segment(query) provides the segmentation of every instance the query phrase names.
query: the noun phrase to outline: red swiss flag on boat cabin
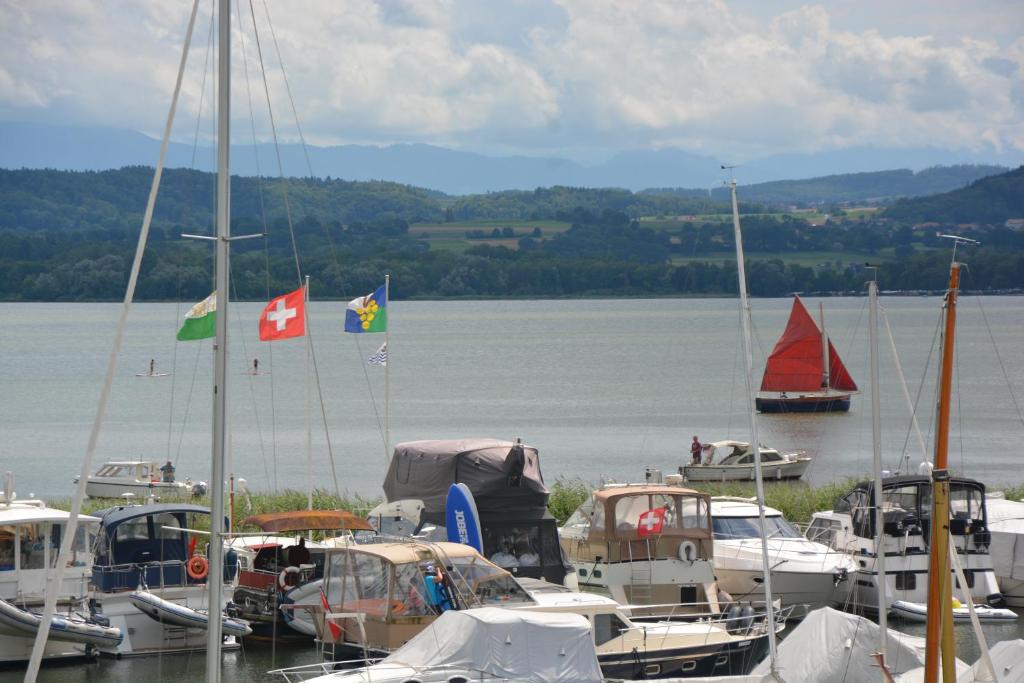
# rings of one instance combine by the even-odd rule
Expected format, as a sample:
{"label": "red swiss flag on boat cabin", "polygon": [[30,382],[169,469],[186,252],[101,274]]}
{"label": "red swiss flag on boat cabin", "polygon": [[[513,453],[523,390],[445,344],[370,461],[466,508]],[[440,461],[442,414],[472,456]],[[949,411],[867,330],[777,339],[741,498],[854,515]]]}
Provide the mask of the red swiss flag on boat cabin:
{"label": "red swiss flag on boat cabin", "polygon": [[643,538],[652,535],[656,535],[662,533],[666,511],[665,507],[660,507],[643,512],[639,517],[637,529],[639,537]]}
{"label": "red swiss flag on boat cabin", "polygon": [[305,315],[304,311],[305,297],[304,287],[290,293],[277,297],[269,302],[260,317],[259,324],[259,340],[264,341],[272,341],[296,337],[305,336]]}

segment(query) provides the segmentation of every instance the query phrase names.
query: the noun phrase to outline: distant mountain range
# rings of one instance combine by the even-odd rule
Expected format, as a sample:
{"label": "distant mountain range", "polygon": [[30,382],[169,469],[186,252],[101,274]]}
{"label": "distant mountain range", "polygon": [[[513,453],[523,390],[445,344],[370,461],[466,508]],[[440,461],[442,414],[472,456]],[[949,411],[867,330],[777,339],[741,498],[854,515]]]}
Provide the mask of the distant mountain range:
{"label": "distant mountain range", "polygon": [[[553,186],[596,187],[619,187],[634,191],[665,187],[717,188],[726,177],[719,159],[678,150],[641,150],[622,152],[601,163],[588,165],[560,157],[490,156],[422,144],[400,144],[387,146],[348,145],[329,147],[307,147],[313,175],[351,180],[386,180],[458,195]],[[30,123],[4,122],[0,124],[0,168],[49,168],[63,170],[102,170],[134,165],[154,165],[158,155],[160,141],[137,132],[110,128],[79,128]],[[937,165],[982,164],[1015,167],[1024,161],[1021,153],[976,152],[927,148],[902,149],[856,148],[811,154],[782,154],[751,161],[735,169],[736,178],[747,186],[757,183],[899,169],[916,171]],[[270,145],[232,147],[232,171],[239,175],[277,175],[276,157]],[[167,167],[213,170],[214,148],[172,142],[168,152]],[[285,176],[309,176],[305,153],[299,144],[280,146]]]}

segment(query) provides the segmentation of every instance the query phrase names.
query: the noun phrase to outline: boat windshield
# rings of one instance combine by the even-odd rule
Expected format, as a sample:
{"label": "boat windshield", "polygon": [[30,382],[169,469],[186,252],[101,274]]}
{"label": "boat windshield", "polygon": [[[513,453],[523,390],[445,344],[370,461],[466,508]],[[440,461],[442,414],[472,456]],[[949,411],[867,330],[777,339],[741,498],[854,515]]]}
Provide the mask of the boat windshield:
{"label": "boat windshield", "polygon": [[[717,517],[713,518],[714,540],[729,540],[755,538],[761,538],[759,518],[755,517]],[[769,538],[802,538],[799,532],[783,516],[767,516],[765,519],[766,531]]]}
{"label": "boat windshield", "polygon": [[636,529],[640,521],[640,516],[652,510],[660,508],[666,510],[663,520],[662,533],[669,533],[674,530],[707,528],[707,507],[704,499],[695,496],[642,493],[644,494],[624,496],[615,503],[615,529],[622,531],[631,531]]}

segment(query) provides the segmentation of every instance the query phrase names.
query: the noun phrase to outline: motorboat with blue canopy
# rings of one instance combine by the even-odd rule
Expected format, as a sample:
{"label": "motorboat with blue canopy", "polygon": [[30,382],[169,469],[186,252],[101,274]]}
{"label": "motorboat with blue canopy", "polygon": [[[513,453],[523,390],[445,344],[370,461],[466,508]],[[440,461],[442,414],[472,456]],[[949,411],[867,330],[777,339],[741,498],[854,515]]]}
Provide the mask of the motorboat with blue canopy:
{"label": "motorboat with blue canopy", "polygon": [[[113,507],[94,513],[101,521],[94,552],[93,579],[95,608],[127,635],[117,647],[101,648],[101,652],[118,656],[202,650],[206,648],[205,617],[208,612],[208,579],[211,569],[207,560],[209,547],[210,509],[204,506],[184,503],[158,503],[152,504]],[[196,618],[172,620],[153,616],[154,611],[139,609],[140,594],[148,591],[170,610],[189,614]],[[234,586],[237,572],[237,555],[230,551],[225,554],[223,571],[225,585]],[[235,646],[234,638],[228,633],[226,645]],[[195,627],[185,626],[181,623],[195,623]],[[227,600],[219,608],[227,607]]]}

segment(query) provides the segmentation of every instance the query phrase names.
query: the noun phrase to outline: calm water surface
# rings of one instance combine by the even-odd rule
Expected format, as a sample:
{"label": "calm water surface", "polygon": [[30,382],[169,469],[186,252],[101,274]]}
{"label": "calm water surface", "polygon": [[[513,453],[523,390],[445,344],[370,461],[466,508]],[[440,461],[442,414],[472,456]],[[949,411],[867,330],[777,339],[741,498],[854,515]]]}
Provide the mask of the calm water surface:
{"label": "calm water surface", "polygon": [[[672,472],[688,455],[688,440],[748,439],[736,305],[731,299],[664,300],[393,302],[390,314],[390,441],[470,437],[522,438],[540,449],[546,478],[639,480],[648,465]],[[119,308],[113,304],[0,304],[0,375],[5,390],[0,394],[0,469],[14,471],[20,495],[67,499],[84,455]],[[209,479],[212,352],[209,342],[174,343],[174,335],[188,304],[143,304],[134,306],[96,459],[174,459],[180,478]],[[957,343],[958,398],[953,408],[950,460],[952,467],[996,487],[1024,482],[1020,451],[1024,425],[1013,398],[1024,404],[1024,297],[964,298],[961,303]],[[255,490],[306,489],[307,426],[306,355],[303,340],[260,344],[255,331],[261,304],[239,304],[231,309],[231,469]],[[318,302],[311,307],[317,362],[339,489],[376,499],[386,468],[383,428],[385,372],[364,364],[385,336],[342,334],[344,303]],[[816,456],[807,477],[813,484],[870,473],[871,431],[868,396],[860,395],[847,415],[760,417],[761,441],[779,449],[801,448]],[[932,429],[939,298],[883,298],[911,398],[919,397],[920,428],[928,440]],[[882,383],[884,459],[895,470],[905,451],[916,467],[920,454],[883,326]],[[867,390],[867,314],[864,298],[824,298],[828,332],[855,380]],[[52,670],[47,680],[136,680],[143,675],[176,681],[201,676],[201,657],[173,657]],[[790,299],[754,300],[756,376],[786,322]],[[225,656],[232,680],[245,680],[269,668],[308,661],[311,651],[278,650],[273,662],[266,647]],[[319,403],[312,401],[312,479],[319,488],[335,488]],[[144,378],[151,357],[168,377]],[[248,375],[254,357],[268,374]],[[808,299],[808,308],[816,313],[819,300]]]}

